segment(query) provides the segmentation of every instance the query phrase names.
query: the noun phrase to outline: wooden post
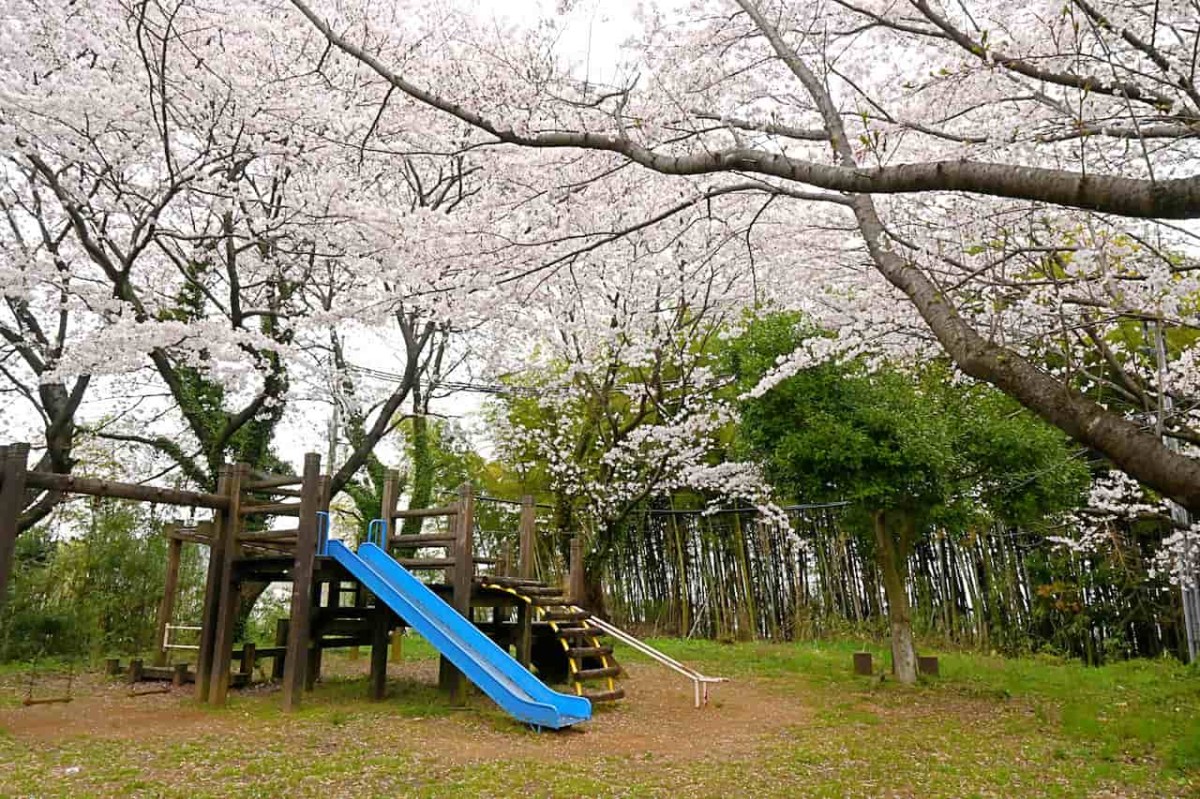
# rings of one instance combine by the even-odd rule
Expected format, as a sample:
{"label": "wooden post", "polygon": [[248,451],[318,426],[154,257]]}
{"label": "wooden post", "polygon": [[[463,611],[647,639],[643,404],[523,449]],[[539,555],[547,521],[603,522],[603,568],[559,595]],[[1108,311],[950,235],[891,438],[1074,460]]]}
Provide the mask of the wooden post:
{"label": "wooden post", "polygon": [[141,681],[143,677],[144,667],[142,659],[131,659],[127,673],[127,681],[131,684],[136,683]]}
{"label": "wooden post", "polygon": [[453,605],[458,612],[470,619],[471,614],[471,591],[474,575],[473,536],[473,513],[474,501],[473,486],[469,483],[464,483],[459,489],[458,513],[455,519],[457,524],[454,554],[455,561],[453,587]]}
{"label": "wooden post", "polygon": [[222,541],[222,571],[219,583],[218,613],[215,628],[208,701],[215,706],[224,705],[228,693],[235,628],[238,620],[240,601],[240,594],[234,568],[234,563],[240,549],[238,542],[241,519],[240,509],[242,484],[249,472],[249,465],[240,462],[229,470],[226,491],[229,502],[228,508],[221,512],[220,537]]}
{"label": "wooden post", "polygon": [[[223,579],[225,538],[223,534],[225,514],[217,514],[214,519],[210,540],[209,559],[202,610],[201,629],[198,643],[199,647],[197,659],[195,696],[201,702],[207,702],[209,698],[220,596]],[[222,465],[219,471],[217,493],[226,497],[230,481],[231,465]]]}
{"label": "wooden post", "polygon": [[284,663],[283,686],[283,708],[286,713],[299,709],[308,665],[308,654],[313,596],[313,575],[318,519],[316,515],[321,502],[320,456],[314,453],[307,453],[304,462],[301,506],[292,578],[291,614],[288,631],[287,652]]}
{"label": "wooden post", "polygon": [[[524,494],[521,499],[519,528],[518,565],[518,577],[526,579],[533,578],[535,569],[535,549],[536,511],[533,496]],[[531,668],[532,638],[532,612],[529,604],[523,601],[518,607],[517,619],[516,658],[521,665],[527,669]]]}
{"label": "wooden post", "polygon": [[109,658],[105,660],[105,665],[104,669],[107,676],[115,676],[119,674],[120,670],[120,663],[118,658]]}
{"label": "wooden post", "polygon": [[531,606],[526,602],[521,602],[518,607],[517,619],[516,658],[523,667],[530,669],[532,662],[532,617]]}
{"label": "wooden post", "polygon": [[519,527],[518,577],[527,579],[534,577],[534,539],[536,522],[534,500],[531,495],[524,495],[521,499],[521,505]]}
{"label": "wooden post", "polygon": [[393,529],[399,496],[399,473],[395,470],[386,471],[381,494],[381,503],[380,516],[384,521],[384,531],[382,547],[385,552],[391,552],[390,543],[392,537],[399,533]]}
{"label": "wooden post", "polygon": [[[454,518],[456,524],[454,552],[455,561],[452,588],[452,604],[455,610],[471,620],[471,593],[474,574],[473,537],[473,514],[474,500],[473,487],[469,482],[461,485],[459,489],[458,512]],[[455,703],[466,703],[466,680],[460,671],[443,658],[444,680]]]}
{"label": "wooden post", "polygon": [[869,676],[873,674],[872,654],[869,652],[856,652],[853,655],[854,674],[862,676]]}
{"label": "wooden post", "polygon": [[512,576],[513,553],[511,541],[506,541],[503,546],[501,555],[495,567],[494,574],[501,577],[505,577]]}
{"label": "wooden post", "polygon": [[505,638],[505,634],[504,625],[507,620],[510,607],[497,604],[492,610],[492,615],[491,624],[492,628],[491,637],[497,644],[507,651],[509,642]]}
{"label": "wooden post", "polygon": [[[280,647],[286,647],[288,642],[288,632],[290,620],[286,618],[278,618],[276,622],[276,628],[274,642],[274,646],[277,652]],[[284,670],[285,656],[281,654],[274,654],[272,661],[272,670],[271,679],[274,681],[282,681],[284,674]]]}
{"label": "wooden post", "polygon": [[168,626],[172,620],[177,590],[182,548],[183,541],[174,535],[180,525],[173,523],[165,526],[164,532],[168,537],[168,553],[163,595],[158,611],[156,623],[156,641],[157,649],[152,664],[160,667],[167,665],[168,651],[165,646]]}
{"label": "wooden post", "polygon": [[392,620],[392,614],[384,603],[376,597],[376,605],[371,619],[372,629],[371,661],[370,666],[369,691],[370,699],[381,700],[386,696],[386,688],[388,653],[388,636]]}
{"label": "wooden post", "polygon": [[323,654],[323,650],[320,645],[320,640],[318,636],[314,636],[306,653],[306,659],[304,687],[304,691],[313,691],[320,674]]}
{"label": "wooden post", "polygon": [[586,594],[584,576],[583,553],[583,543],[578,535],[571,538],[570,547],[569,582],[568,598],[572,603],[582,605],[586,602]]}
{"label": "wooden post", "polygon": [[187,682],[188,663],[176,663],[174,666],[172,676],[172,685],[176,687],[182,686]]}
{"label": "wooden post", "polygon": [[256,644],[247,642],[243,644],[239,672],[245,675],[249,678],[252,674],[256,665],[257,660],[256,653]]}
{"label": "wooden post", "polygon": [[393,663],[403,663],[403,630],[398,628],[391,632],[391,646],[390,661]]}
{"label": "wooden post", "polygon": [[29,445],[25,443],[16,443],[3,448],[0,457],[0,609],[4,606],[7,597],[8,583],[12,571],[15,545],[19,530],[19,517],[24,502],[27,478]]}

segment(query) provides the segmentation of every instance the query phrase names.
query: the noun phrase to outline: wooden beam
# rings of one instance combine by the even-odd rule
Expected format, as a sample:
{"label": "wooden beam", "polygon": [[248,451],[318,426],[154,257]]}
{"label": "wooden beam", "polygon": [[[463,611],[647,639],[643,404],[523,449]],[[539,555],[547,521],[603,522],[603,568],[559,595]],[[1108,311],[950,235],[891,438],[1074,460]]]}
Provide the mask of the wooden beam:
{"label": "wooden beam", "polygon": [[168,538],[167,560],[163,594],[157,613],[156,624],[156,649],[153,661],[153,666],[166,666],[168,653],[165,647],[167,628],[172,620],[176,597],[183,541],[170,533],[178,528],[179,524],[169,524],[164,532]]}
{"label": "wooden beam", "polygon": [[394,511],[392,518],[416,518],[439,517],[445,516],[450,517],[456,516],[458,512],[457,506],[452,505],[443,507],[412,509],[398,509]]}
{"label": "wooden beam", "polygon": [[301,511],[303,504],[303,497],[301,503],[280,502],[249,505],[240,505],[240,515],[244,516],[260,514],[267,515],[298,515]]}
{"label": "wooden beam", "polygon": [[251,543],[263,541],[267,542],[285,540],[295,540],[298,535],[298,528],[283,530],[272,530],[257,532],[245,532],[240,535],[239,541],[244,542]]}
{"label": "wooden beam", "polygon": [[409,569],[444,569],[454,567],[457,562],[455,558],[405,558],[401,557],[396,559],[399,564]]}
{"label": "wooden beam", "polygon": [[269,496],[298,498],[302,497],[302,490],[289,488],[261,488],[257,489],[247,489],[247,493]]}
{"label": "wooden beam", "polygon": [[454,544],[458,538],[455,534],[435,533],[421,533],[423,534],[394,535],[388,540],[391,545],[404,548],[429,547],[448,547]]}
{"label": "wooden beam", "polygon": [[25,443],[16,443],[0,449],[4,452],[0,457],[0,478],[3,482],[0,486],[0,609],[4,606],[7,596],[7,587],[12,570],[16,540],[19,532],[19,519],[24,500],[26,484],[29,445]]}
{"label": "wooden beam", "polygon": [[[211,528],[211,522],[202,522],[197,524],[196,531],[194,532],[186,530],[176,530],[169,533],[171,539],[208,546],[212,544]],[[203,529],[208,529],[210,533],[205,533]]]}
{"label": "wooden beam", "polygon": [[221,514],[220,536],[223,544],[222,551],[223,564],[220,581],[218,607],[209,692],[209,703],[216,706],[224,706],[229,687],[234,634],[239,614],[240,598],[239,581],[233,565],[239,550],[237,542],[241,522],[240,505],[242,493],[242,483],[249,469],[248,464],[240,463],[230,469],[226,489],[231,504]]}
{"label": "wooden beam", "polygon": [[295,475],[274,475],[252,470],[250,477],[245,486],[247,490],[256,490],[290,486],[302,484],[304,477]]}
{"label": "wooden beam", "polygon": [[32,488],[129,500],[175,505],[202,507],[222,510],[228,506],[228,497],[217,494],[190,491],[54,473],[31,471],[28,475],[27,485]]}
{"label": "wooden beam", "polygon": [[318,532],[318,512],[321,501],[320,455],[308,452],[304,461],[304,495],[301,501],[301,510],[292,576],[291,610],[283,679],[283,708],[287,713],[297,710],[300,706],[308,664],[311,613],[313,602],[313,572]]}

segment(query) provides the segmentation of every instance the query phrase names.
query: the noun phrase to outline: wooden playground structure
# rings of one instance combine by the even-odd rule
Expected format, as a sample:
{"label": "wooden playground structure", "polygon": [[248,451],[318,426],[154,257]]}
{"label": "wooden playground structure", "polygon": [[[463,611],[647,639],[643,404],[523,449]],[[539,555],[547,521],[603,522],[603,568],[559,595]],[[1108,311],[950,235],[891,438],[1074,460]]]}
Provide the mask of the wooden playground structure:
{"label": "wooden playground structure", "polygon": [[[129,679],[169,679],[177,683],[194,682],[196,699],[212,705],[224,705],[230,688],[249,683],[259,659],[272,658],[272,678],[281,682],[283,709],[293,712],[320,676],[323,649],[370,646],[369,696],[380,700],[385,694],[389,644],[404,622],[333,560],[320,554],[329,531],[329,477],[321,472],[320,455],[306,454],[301,475],[266,474],[239,463],[222,466],[215,493],[164,488],[29,470],[29,444],[0,445],[0,598],[11,571],[19,514],[28,491],[95,496],[211,510],[214,518],[189,528],[171,524],[165,531],[169,541],[164,594],[158,610],[156,648],[150,666],[137,659],[129,665]],[[613,682],[622,673],[603,631],[583,608],[583,559],[580,539],[571,540],[567,586],[551,586],[535,578],[535,504],[529,495],[521,499],[518,556],[482,557],[475,555],[475,494],[469,483],[460,487],[455,501],[443,507],[399,510],[398,474],[387,473],[377,525],[387,552],[408,570],[442,575],[428,587],[544,680],[567,682],[575,693],[597,702],[616,701],[625,695]],[[291,582],[290,617],[278,620],[274,647],[235,642],[244,585]],[[210,548],[200,624],[191,629],[172,624],[183,545],[190,543]],[[168,665],[169,633],[179,628],[196,631],[195,662]],[[446,531],[406,535],[396,534],[396,520],[414,517],[446,519]],[[444,656],[439,667],[439,685],[459,701],[465,698],[466,679]],[[295,527],[267,530],[267,519],[295,517]],[[121,671],[118,661],[108,661],[109,672]],[[429,548],[443,551],[440,557],[420,553]]]}

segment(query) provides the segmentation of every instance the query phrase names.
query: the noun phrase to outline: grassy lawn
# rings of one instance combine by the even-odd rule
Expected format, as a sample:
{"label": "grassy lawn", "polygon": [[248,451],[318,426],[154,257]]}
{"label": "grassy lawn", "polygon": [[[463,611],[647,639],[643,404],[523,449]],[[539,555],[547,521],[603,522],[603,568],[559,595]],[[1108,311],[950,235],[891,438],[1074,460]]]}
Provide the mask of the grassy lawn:
{"label": "grassy lawn", "polygon": [[1004,659],[971,654],[943,654],[940,677],[910,689],[850,672],[851,644],[724,644],[663,640],[657,645],[706,672],[734,678],[715,689],[711,706],[698,712],[690,707],[691,686],[631,652],[617,650],[630,672],[625,703],[603,710],[581,731],[536,734],[512,722],[481,696],[454,709],[431,687],[436,669],[432,652],[418,640],[405,645],[405,663],[392,668],[389,700],[377,704],[364,700],[366,658],[329,657],[327,675],[297,715],[282,715],[277,692],[262,688],[241,692],[223,709],[201,708],[185,692],[130,698],[124,686],[91,674],[80,681],[78,698],[69,705],[20,708],[24,674],[11,668],[0,673],[0,796],[156,796],[177,797],[374,796],[455,797],[502,796],[1025,797],[1200,796],[1200,671],[1165,662],[1131,662],[1095,669],[1044,659]]}

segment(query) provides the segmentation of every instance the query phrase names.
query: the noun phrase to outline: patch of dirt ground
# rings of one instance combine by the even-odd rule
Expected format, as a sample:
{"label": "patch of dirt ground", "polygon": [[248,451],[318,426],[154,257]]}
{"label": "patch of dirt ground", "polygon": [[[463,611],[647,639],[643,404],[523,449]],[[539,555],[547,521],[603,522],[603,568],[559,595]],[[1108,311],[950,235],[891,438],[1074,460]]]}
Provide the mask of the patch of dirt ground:
{"label": "patch of dirt ground", "polygon": [[[465,710],[421,718],[406,713],[387,714],[387,702],[402,707],[406,685],[436,683],[437,662],[425,660],[390,665],[390,698],[381,704],[341,698],[330,709],[346,713],[351,734],[369,737],[374,743],[408,751],[436,753],[439,760],[460,764],[493,760],[501,750],[510,758],[552,761],[601,756],[631,756],[686,760],[750,752],[782,735],[785,729],[810,719],[813,711],[798,700],[743,680],[711,686],[709,706],[694,709],[692,682],[653,664],[631,664],[618,684],[625,689],[627,698],[613,705],[598,706],[591,722],[567,730],[534,734],[504,719],[485,697],[474,696]],[[257,702],[278,703],[278,695],[269,685],[231,692],[231,712],[203,709],[193,703],[191,685],[160,694],[130,696],[130,686],[95,675],[84,675],[77,680],[73,702],[25,707],[8,703],[24,694],[11,680],[0,688],[0,728],[17,739],[48,741],[78,737],[169,741],[189,739],[204,733],[226,735],[261,734],[265,726],[302,735],[328,730],[327,722],[315,722],[312,717],[256,714],[255,725],[246,724],[237,698],[254,696]],[[365,674],[367,661],[338,657],[327,663],[326,673],[331,680]]]}

